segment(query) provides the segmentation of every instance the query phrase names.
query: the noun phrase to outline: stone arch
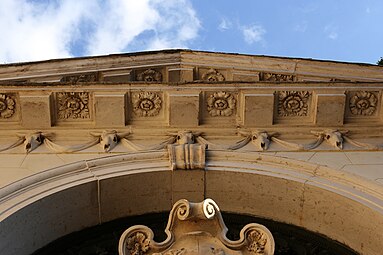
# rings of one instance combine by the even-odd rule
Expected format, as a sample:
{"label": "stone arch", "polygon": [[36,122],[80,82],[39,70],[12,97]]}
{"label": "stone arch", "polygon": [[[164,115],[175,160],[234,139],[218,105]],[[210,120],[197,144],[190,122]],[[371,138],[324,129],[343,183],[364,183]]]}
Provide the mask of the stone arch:
{"label": "stone arch", "polygon": [[48,170],[21,180],[2,189],[0,195],[0,237],[2,241],[0,247],[0,254],[29,254],[58,238],[78,230],[122,217],[170,210],[173,202],[182,197],[194,200],[210,197],[217,201],[223,211],[258,216],[303,227],[311,231],[319,233],[345,244],[361,254],[380,254],[383,237],[383,192],[381,187],[371,182],[349,174],[339,172],[329,168],[305,162],[278,157],[260,153],[247,152],[217,151],[211,150],[206,153],[206,168],[202,170],[171,170],[168,151],[151,151],[112,156],[77,162]]}

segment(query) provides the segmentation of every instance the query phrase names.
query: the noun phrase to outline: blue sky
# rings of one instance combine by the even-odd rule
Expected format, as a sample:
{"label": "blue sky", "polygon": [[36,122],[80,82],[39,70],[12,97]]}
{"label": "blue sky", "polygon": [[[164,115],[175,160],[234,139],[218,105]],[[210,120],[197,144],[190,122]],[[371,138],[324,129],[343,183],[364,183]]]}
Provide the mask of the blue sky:
{"label": "blue sky", "polygon": [[383,54],[383,0],[269,0],[265,1],[255,0],[108,0],[0,0],[0,63],[5,63],[40,60],[56,58],[106,54],[172,48],[187,48],[198,50],[321,59],[356,62],[375,63]]}

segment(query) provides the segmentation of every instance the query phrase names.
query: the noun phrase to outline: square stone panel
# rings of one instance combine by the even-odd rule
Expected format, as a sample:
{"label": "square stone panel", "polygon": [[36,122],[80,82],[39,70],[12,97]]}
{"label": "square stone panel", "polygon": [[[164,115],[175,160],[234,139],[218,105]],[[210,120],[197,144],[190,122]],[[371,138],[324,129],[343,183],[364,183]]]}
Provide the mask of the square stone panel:
{"label": "square stone panel", "polygon": [[313,108],[312,91],[297,91],[290,90],[286,91],[277,91],[275,94],[275,102],[274,123],[292,123],[296,122],[300,124],[303,122],[312,123],[313,121]]}
{"label": "square stone panel", "polygon": [[316,104],[315,115],[315,124],[318,126],[337,126],[343,125],[344,121],[345,103],[346,99],[346,95],[343,93],[319,94],[317,92],[315,100]]}
{"label": "square stone panel", "polygon": [[91,96],[91,92],[56,92],[55,94],[56,122],[71,122],[84,121],[88,121],[92,119],[93,105]]}
{"label": "square stone panel", "polygon": [[20,116],[19,112],[19,106],[20,102],[17,94],[15,93],[5,93],[1,92],[0,95],[0,122],[11,122],[18,121]]}
{"label": "square stone panel", "polygon": [[144,91],[134,91],[128,94],[126,117],[128,124],[136,123],[141,124],[150,123],[150,125],[163,125],[165,120],[167,111],[165,110],[167,105],[165,96],[163,92],[157,91],[146,90]]}
{"label": "square stone panel", "polygon": [[379,91],[346,91],[346,98],[345,117],[347,122],[353,122],[354,120],[361,121],[375,121],[379,119],[380,108],[381,104],[381,95]]}
{"label": "square stone panel", "polygon": [[202,109],[201,115],[202,117],[202,124],[220,124],[224,125],[226,124],[231,125],[236,123],[238,111],[238,94],[234,92],[225,90],[221,90],[217,89],[216,91],[211,91],[205,92],[203,97],[201,109]]}
{"label": "square stone panel", "polygon": [[259,127],[270,126],[273,124],[274,100],[274,94],[270,93],[266,94],[261,94],[243,93],[241,96],[241,112],[240,112],[243,125],[246,127]]}

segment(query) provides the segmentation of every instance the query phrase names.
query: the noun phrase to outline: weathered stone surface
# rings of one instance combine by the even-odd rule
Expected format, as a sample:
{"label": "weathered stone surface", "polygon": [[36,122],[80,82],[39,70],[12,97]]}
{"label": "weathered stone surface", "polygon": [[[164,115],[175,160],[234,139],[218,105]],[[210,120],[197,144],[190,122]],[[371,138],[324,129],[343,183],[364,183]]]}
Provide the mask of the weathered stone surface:
{"label": "weathered stone surface", "polygon": [[52,115],[51,94],[42,92],[44,93],[20,93],[20,98],[22,122],[22,126],[25,128],[47,128],[51,127],[52,123]]}
{"label": "weathered stone surface", "polygon": [[179,93],[177,92],[169,93],[169,125],[177,127],[191,127],[199,125],[199,116],[200,112],[199,107],[199,93],[194,91],[187,93]]}
{"label": "weathered stone surface", "polygon": [[317,94],[316,97],[317,106],[316,110],[315,121],[316,125],[321,126],[340,126],[343,124],[345,107],[345,94]]}
{"label": "weathered stone surface", "polygon": [[[255,215],[289,223],[320,233],[344,243],[362,254],[378,254],[382,250],[381,229],[383,198],[382,151],[383,146],[382,127],[383,68],[377,66],[298,59],[172,50],[170,51],[75,59],[4,65],[0,66],[0,224],[18,224],[13,233],[3,235],[7,243],[18,243],[21,237],[25,246],[9,246],[4,254],[27,254],[54,238],[85,227],[127,216],[170,210],[172,203],[181,198],[201,201],[207,197],[215,198],[225,211]],[[54,235],[42,227],[52,225],[55,216],[58,220]],[[22,231],[21,224],[36,233],[36,239]],[[27,213],[33,221],[2,221],[8,219],[24,219]],[[76,199],[74,205],[65,194]],[[94,72],[97,76],[83,76]],[[44,225],[44,214],[49,222]]]}
{"label": "weathered stone surface", "polygon": [[125,126],[126,120],[126,95],[123,93],[116,93],[111,92],[107,93],[95,93],[95,122],[97,126],[102,127],[107,127],[112,128],[121,127]]}
{"label": "weathered stone surface", "polygon": [[274,104],[274,94],[251,94],[243,93],[242,96],[242,111],[243,125],[250,127],[261,127],[270,126],[273,124]]}

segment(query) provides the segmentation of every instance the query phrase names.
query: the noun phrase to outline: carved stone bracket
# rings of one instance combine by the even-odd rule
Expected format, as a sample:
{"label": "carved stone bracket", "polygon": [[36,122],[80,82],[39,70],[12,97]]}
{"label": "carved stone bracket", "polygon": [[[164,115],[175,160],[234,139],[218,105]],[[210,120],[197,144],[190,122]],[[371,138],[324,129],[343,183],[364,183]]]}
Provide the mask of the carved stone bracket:
{"label": "carved stone bracket", "polygon": [[179,131],[176,135],[176,141],[174,144],[168,145],[169,158],[171,163],[172,170],[181,169],[205,169],[205,156],[206,152],[207,144],[204,143],[200,144],[195,144],[195,143],[201,133],[194,133],[190,131]]}
{"label": "carved stone bracket", "polygon": [[206,145],[196,144],[183,144],[181,145],[168,145],[168,149],[171,166],[172,170],[181,169],[205,169],[205,163]]}
{"label": "carved stone bracket", "polygon": [[218,254],[222,255],[226,254],[273,255],[275,246],[273,236],[267,228],[261,225],[254,223],[248,224],[241,230],[239,240],[232,241],[226,238],[227,228],[224,223],[218,205],[211,199],[207,199],[199,203],[192,203],[182,199],[175,203],[170,213],[167,226],[165,230],[167,237],[165,241],[158,243],[153,240],[153,234],[152,230],[145,226],[139,225],[131,227],[122,234],[119,244],[119,255],[142,255],[146,254],[161,255],[171,255],[212,254],[210,255]]}

